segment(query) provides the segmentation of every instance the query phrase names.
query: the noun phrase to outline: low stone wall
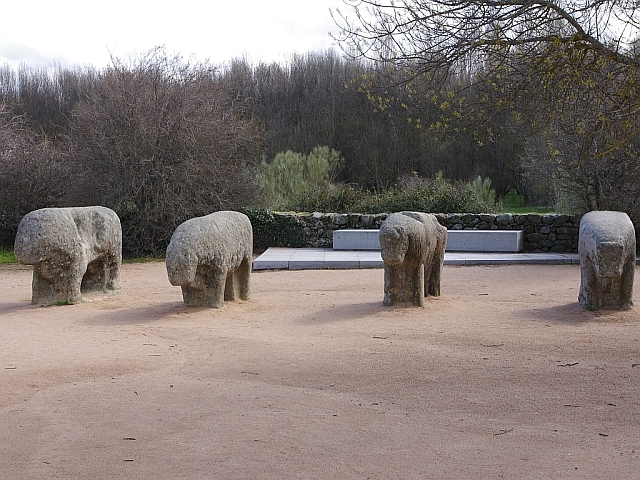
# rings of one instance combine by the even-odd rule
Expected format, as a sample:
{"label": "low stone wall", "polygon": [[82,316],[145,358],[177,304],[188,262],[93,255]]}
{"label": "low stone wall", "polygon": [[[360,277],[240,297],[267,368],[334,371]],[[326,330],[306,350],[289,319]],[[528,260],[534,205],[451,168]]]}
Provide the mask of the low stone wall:
{"label": "low stone wall", "polygon": [[[477,229],[482,230],[523,230],[525,234],[524,252],[577,252],[578,244],[579,226],[581,217],[557,214],[526,214],[522,215],[502,214],[498,215],[488,214],[436,214],[438,221],[444,226],[451,230]],[[275,214],[293,217],[304,231],[304,246],[331,248],[333,240],[333,231],[340,229],[378,229],[388,214],[340,214],[315,212],[311,214],[281,213]]]}

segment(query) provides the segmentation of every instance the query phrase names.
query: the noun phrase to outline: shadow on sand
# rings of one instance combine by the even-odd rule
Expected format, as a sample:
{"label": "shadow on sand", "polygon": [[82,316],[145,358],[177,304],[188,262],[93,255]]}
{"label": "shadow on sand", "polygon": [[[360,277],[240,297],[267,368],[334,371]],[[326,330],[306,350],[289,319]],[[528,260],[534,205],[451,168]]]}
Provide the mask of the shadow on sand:
{"label": "shadow on sand", "polygon": [[524,309],[517,314],[523,318],[532,319],[546,324],[565,325],[574,325],[578,326],[590,323],[605,322],[624,322],[626,318],[633,314],[633,310],[628,311],[610,310],[589,311],[582,308],[578,302],[573,302],[568,304],[537,308]]}

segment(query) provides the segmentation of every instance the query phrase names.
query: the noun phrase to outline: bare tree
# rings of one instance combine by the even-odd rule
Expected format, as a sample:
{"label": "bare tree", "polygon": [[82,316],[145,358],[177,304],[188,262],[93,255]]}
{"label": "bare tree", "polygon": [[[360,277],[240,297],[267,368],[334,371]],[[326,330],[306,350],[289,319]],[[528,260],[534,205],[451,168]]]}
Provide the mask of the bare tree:
{"label": "bare tree", "polygon": [[[605,67],[597,76],[594,72],[585,71],[581,79],[575,81],[573,89],[563,101],[563,107],[539,136],[529,140],[524,159],[524,163],[529,175],[544,179],[550,184],[555,195],[579,211],[614,209],[627,211],[635,222],[640,220],[640,124],[637,113],[638,82],[635,77],[629,78],[619,74],[611,76]],[[592,85],[604,83],[603,76],[607,76],[608,88],[604,90],[595,90]]]}
{"label": "bare tree", "polygon": [[169,57],[162,47],[151,51],[129,64],[117,59],[104,72],[95,89],[75,108],[72,127],[79,197],[81,203],[101,204],[113,208],[121,218],[123,229],[123,246],[127,252],[138,254],[164,251],[175,226],[188,218],[223,209],[232,209],[251,204],[258,192],[251,174],[260,160],[261,128],[244,115],[244,99],[229,94],[216,77],[216,69],[207,64],[193,65],[179,57]]}
{"label": "bare tree", "polygon": [[[604,95],[618,86],[613,78],[635,76],[640,68],[640,57],[635,45],[640,33],[640,10],[636,2],[620,0],[344,0],[348,12],[335,11],[334,17],[341,29],[338,39],[345,52],[360,58],[366,58],[388,67],[389,82],[406,84],[413,88],[416,83],[427,85],[428,94],[421,96],[439,104],[455,105],[459,109],[449,108],[449,115],[468,120],[468,124],[479,124],[492,119],[487,113],[487,105],[501,117],[506,112],[529,115],[530,127],[545,127],[558,111],[565,108],[576,83],[582,81],[586,75],[592,79],[604,72],[592,86],[592,91],[602,90]],[[471,85],[484,85],[485,90],[499,93],[498,100],[479,96],[463,105],[452,101],[451,94],[465,95]]]}
{"label": "bare tree", "polygon": [[23,63],[16,70],[8,65],[0,67],[0,102],[4,102],[14,115],[23,117],[26,124],[38,135],[46,136],[48,140],[54,142],[66,140],[71,111],[74,105],[94,87],[98,72],[90,67],[80,67],[70,68],[59,66],[46,68],[40,67],[31,67]]}
{"label": "bare tree", "polygon": [[[640,10],[637,3],[623,0],[345,0],[346,11],[336,11],[333,15],[341,30],[338,38],[345,52],[389,66],[389,81],[404,84],[415,90],[416,82],[426,85],[421,96],[442,106],[443,114],[435,127],[458,131],[471,131],[482,142],[494,142],[500,134],[504,139],[519,132],[540,135],[543,145],[549,142],[565,146],[565,152],[580,150],[580,155],[563,155],[563,159],[571,159],[573,173],[565,177],[565,183],[581,178],[600,184],[616,184],[605,177],[612,172],[634,171],[638,164],[634,146],[640,132],[635,120],[640,110],[640,99],[637,93],[637,79],[640,68],[640,57],[635,45],[640,33]],[[595,163],[608,168],[591,168]],[[569,148],[569,139],[578,143]],[[536,155],[551,161],[553,157]]]}
{"label": "bare tree", "polygon": [[70,175],[65,158],[65,150],[59,145],[55,147],[43,137],[36,136],[28,126],[24,116],[15,116],[9,113],[8,107],[0,103],[0,245],[12,247],[19,222],[26,213],[39,208],[63,206],[67,198]]}
{"label": "bare tree", "polygon": [[[408,63],[413,66],[418,64],[424,72],[448,71],[449,66],[457,66],[460,71],[470,65],[475,68],[478,64],[490,59],[498,66],[497,60],[507,61],[515,50],[521,55],[536,55],[547,46],[568,45],[577,50],[591,51],[618,63],[639,67],[639,61],[629,48],[638,36],[640,25],[640,11],[636,3],[625,0],[566,0],[562,1],[528,0],[343,0],[353,15],[337,10],[334,17],[341,29],[338,39],[347,53],[377,61]],[[502,58],[497,57],[498,52],[502,52]]]}

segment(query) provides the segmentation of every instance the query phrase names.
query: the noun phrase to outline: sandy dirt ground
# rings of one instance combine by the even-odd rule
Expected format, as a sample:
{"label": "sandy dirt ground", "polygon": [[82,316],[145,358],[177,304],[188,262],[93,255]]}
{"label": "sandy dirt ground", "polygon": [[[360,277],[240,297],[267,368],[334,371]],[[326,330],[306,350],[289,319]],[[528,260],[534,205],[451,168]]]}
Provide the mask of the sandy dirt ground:
{"label": "sandy dirt ground", "polygon": [[[226,303],[221,310],[183,306],[180,288],[169,285],[163,263],[125,264],[122,275],[125,295],[107,297],[93,296],[79,306],[30,306],[31,272],[27,267],[0,266],[0,477],[8,479],[200,479],[340,479],[461,478],[620,479],[640,478],[640,312],[584,312],[577,303],[580,278],[579,266],[444,267],[442,297],[428,299],[424,308],[382,305],[383,270],[263,271],[252,274],[253,299]],[[640,291],[636,280],[635,299]]]}

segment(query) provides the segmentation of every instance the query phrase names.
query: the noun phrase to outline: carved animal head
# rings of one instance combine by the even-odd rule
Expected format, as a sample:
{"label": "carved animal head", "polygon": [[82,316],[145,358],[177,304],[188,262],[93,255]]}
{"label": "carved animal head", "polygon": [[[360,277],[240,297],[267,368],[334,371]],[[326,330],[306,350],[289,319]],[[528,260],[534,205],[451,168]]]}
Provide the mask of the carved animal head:
{"label": "carved animal head", "polygon": [[166,255],[166,265],[168,277],[171,284],[175,286],[180,286],[192,284],[195,279],[198,263],[198,257],[187,249],[181,248],[168,248]]}
{"label": "carved animal head", "polygon": [[381,247],[381,255],[384,262],[390,265],[399,265],[403,263],[409,246],[409,239],[407,233],[400,227],[394,226],[381,229],[379,239]]}
{"label": "carved animal head", "polygon": [[29,238],[24,235],[17,235],[14,244],[14,254],[19,263],[30,265],[34,265],[39,263],[44,259],[40,251],[34,247]]}
{"label": "carved animal head", "polygon": [[31,212],[24,216],[19,225],[14,244],[14,253],[19,263],[30,265],[37,265],[45,261],[57,263],[69,262],[69,253],[80,248],[75,225],[68,225],[58,213],[58,209],[42,209]]}

